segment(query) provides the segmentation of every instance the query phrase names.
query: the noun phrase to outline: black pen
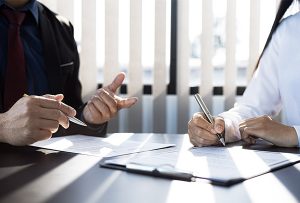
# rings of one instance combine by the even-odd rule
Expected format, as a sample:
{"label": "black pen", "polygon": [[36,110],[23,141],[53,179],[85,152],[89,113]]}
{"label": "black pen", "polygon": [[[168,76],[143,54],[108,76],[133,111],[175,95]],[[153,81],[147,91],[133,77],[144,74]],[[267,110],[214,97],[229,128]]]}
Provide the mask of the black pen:
{"label": "black pen", "polygon": [[175,169],[166,169],[158,167],[149,166],[147,165],[143,165],[136,163],[130,163],[126,164],[126,171],[134,173],[137,173],[147,175],[164,178],[175,180],[187,181],[190,182],[195,181],[196,177],[191,173],[179,170],[174,168]]}
{"label": "black pen", "polygon": [[[194,95],[197,102],[201,108],[207,119],[212,125],[214,122],[213,118],[210,113],[200,95],[201,94],[196,94]],[[224,147],[225,145],[225,140],[223,135],[218,133],[216,134],[219,140],[223,145]]]}

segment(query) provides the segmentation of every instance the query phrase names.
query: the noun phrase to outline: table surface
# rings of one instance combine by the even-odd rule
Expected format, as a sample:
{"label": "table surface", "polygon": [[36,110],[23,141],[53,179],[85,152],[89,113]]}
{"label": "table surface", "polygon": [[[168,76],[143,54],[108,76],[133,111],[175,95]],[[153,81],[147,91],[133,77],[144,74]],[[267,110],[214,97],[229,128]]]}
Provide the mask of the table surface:
{"label": "table surface", "polygon": [[[79,202],[128,202],[132,203],[149,202],[153,203],[168,202],[252,202],[269,202],[273,201],[278,202],[300,202],[300,164],[296,164],[273,172],[250,179],[238,184],[228,187],[216,186],[202,181],[194,182],[188,182],[171,180],[129,173],[122,171],[107,169],[99,167],[100,157],[89,156],[36,148],[32,147],[15,147],[4,144],[0,144],[0,202],[32,202],[53,202],[57,203],[62,202],[66,203],[70,202],[74,203]],[[188,142],[188,135],[168,134],[133,134],[129,139],[141,141],[168,143],[176,143],[179,147],[184,143]],[[255,149],[281,151],[295,153],[299,153],[299,149],[276,148],[270,145],[256,145],[249,147]],[[116,136],[122,136],[121,133]]]}

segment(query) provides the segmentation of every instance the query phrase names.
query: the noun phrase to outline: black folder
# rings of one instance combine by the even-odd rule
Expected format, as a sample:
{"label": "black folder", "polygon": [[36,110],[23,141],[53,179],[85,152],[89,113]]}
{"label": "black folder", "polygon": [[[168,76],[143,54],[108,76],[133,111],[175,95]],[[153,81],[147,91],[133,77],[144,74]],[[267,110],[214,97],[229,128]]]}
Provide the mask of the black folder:
{"label": "black folder", "polygon": [[[134,173],[175,180],[188,181],[204,181],[215,185],[228,186],[265,174],[271,171],[277,170],[294,164],[300,161],[300,157],[299,154],[295,154],[276,152],[269,152],[263,151],[242,149],[241,147],[236,149],[215,147],[211,147],[207,148],[192,148],[183,152],[177,149],[168,149],[155,151],[157,153],[143,156],[141,155],[129,158],[124,157],[107,159],[100,162],[101,167],[126,171],[130,173]],[[186,163],[188,164],[178,165],[178,157],[186,157],[190,161]],[[239,157],[245,160],[246,165],[244,165],[235,157]],[[211,163],[211,168],[206,167],[203,160],[207,160],[207,166]],[[221,160],[224,156],[227,160]]]}

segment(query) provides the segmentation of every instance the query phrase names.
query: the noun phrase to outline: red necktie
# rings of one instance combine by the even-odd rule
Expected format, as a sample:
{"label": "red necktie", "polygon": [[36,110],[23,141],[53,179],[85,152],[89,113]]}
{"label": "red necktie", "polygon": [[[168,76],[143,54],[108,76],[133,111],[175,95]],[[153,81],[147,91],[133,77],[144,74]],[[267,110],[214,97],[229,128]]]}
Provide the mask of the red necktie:
{"label": "red necktie", "polygon": [[4,93],[4,110],[6,111],[19,99],[26,93],[27,89],[26,71],[25,64],[25,59],[23,46],[20,35],[20,27],[24,19],[26,14],[20,12],[7,9],[2,9],[0,12],[6,17],[9,23],[8,36],[7,64],[5,76]]}

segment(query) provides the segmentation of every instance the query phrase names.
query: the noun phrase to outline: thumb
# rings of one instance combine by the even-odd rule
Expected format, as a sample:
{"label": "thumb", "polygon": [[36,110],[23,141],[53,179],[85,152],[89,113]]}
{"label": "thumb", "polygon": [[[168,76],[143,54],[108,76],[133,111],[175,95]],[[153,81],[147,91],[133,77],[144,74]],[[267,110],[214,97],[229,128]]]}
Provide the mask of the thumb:
{"label": "thumb", "polygon": [[225,124],[224,119],[220,117],[216,117],[214,120],[214,129],[215,129],[217,133],[223,133],[223,132],[225,129]]}
{"label": "thumb", "polygon": [[117,92],[116,91],[122,84],[125,78],[125,73],[122,72],[118,74],[110,85],[107,86],[108,89],[113,92]]}
{"label": "thumb", "polygon": [[60,102],[63,100],[64,96],[63,94],[58,94],[54,95],[46,94],[47,95],[42,95],[47,98],[56,100]]}
{"label": "thumb", "polygon": [[130,97],[132,98],[129,98],[118,100],[118,109],[129,108],[133,105],[138,101],[138,98],[134,97]]}

